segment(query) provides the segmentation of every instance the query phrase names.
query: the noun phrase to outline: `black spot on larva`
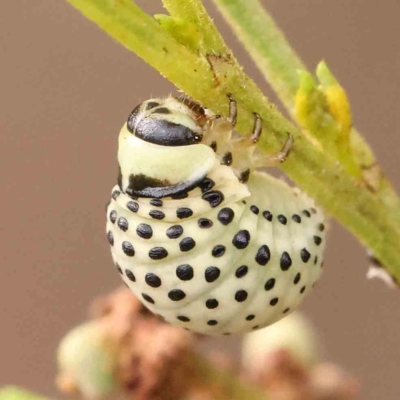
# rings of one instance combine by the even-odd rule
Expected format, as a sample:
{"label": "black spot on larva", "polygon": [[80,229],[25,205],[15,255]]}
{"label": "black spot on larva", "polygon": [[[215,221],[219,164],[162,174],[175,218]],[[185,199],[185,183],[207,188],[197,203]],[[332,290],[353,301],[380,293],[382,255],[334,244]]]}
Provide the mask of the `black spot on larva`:
{"label": "black spot on larva", "polygon": [[218,307],[219,305],[219,304],[218,300],[214,299],[208,299],[205,304],[208,309],[214,309]]}
{"label": "black spot on larva", "polygon": [[179,246],[181,251],[184,252],[192,250],[194,248],[196,244],[193,238],[189,237],[185,237],[187,238],[184,238],[180,241]]}
{"label": "black spot on larva", "polygon": [[311,256],[311,255],[306,248],[303,248],[300,253],[302,261],[305,263],[307,263],[309,260]]}
{"label": "black spot on larva", "polygon": [[168,293],[168,297],[173,301],[179,301],[185,298],[186,296],[186,295],[182,290],[178,289],[173,289]]}
{"label": "black spot on larva", "polygon": [[306,291],[306,286],[303,286],[300,291],[301,294],[304,293],[305,289]]}
{"label": "black spot on larva", "polygon": [[314,243],[318,246],[320,245],[322,241],[321,237],[317,236],[313,236]]}
{"label": "black spot on larva", "polygon": [[225,246],[221,245],[216,245],[212,250],[212,256],[217,258],[223,256],[225,254],[226,248]]}
{"label": "black spot on larva", "polygon": [[318,211],[314,208],[310,208],[311,213],[316,214],[317,212]]}
{"label": "black spot on larva", "polygon": [[269,211],[267,210],[263,212],[263,216],[266,220],[271,221],[272,221],[273,217],[273,214]]}
{"label": "black spot on larva", "polygon": [[315,256],[314,261],[314,265],[316,265],[318,261],[318,256]]}
{"label": "black spot on larva", "polygon": [[117,262],[115,265],[117,269],[120,274],[123,274],[123,272],[121,268]]}
{"label": "black spot on larva", "polygon": [[168,238],[173,239],[179,238],[183,233],[183,229],[182,226],[178,225],[173,225],[167,229],[166,234]]}
{"label": "black spot on larva", "polygon": [[309,211],[308,210],[304,210],[302,211],[303,215],[305,215],[307,217],[311,217],[311,215]]}
{"label": "black spot on larva", "polygon": [[188,197],[188,193],[186,192],[179,192],[181,193],[172,194],[171,197],[173,199],[183,199]]}
{"label": "black spot on larva", "polygon": [[214,208],[221,204],[223,202],[224,198],[223,193],[219,191],[211,191],[207,192],[202,195],[202,199],[208,202],[212,208]]}
{"label": "black spot on larva", "polygon": [[231,152],[226,152],[222,158],[222,162],[221,163],[222,165],[226,165],[230,166],[232,164],[233,160],[232,154]]}
{"label": "black spot on larva", "polygon": [[325,225],[323,223],[319,223],[318,226],[318,230],[321,232],[323,232],[325,228]]}
{"label": "black spot on larva", "polygon": [[255,317],[255,315],[248,315],[246,318],[247,321],[250,321],[254,319]]}
{"label": "black spot on larva", "polygon": [[150,225],[143,223],[142,223],[138,225],[136,231],[138,236],[145,239],[150,239],[152,236],[153,235],[153,231]]}
{"label": "black spot on larva", "polygon": [[170,114],[171,112],[168,108],[164,107],[160,107],[153,111],[153,113],[160,114]]}
{"label": "black spot on larva", "polygon": [[162,211],[158,210],[152,210],[149,212],[149,216],[153,217],[152,218],[157,220],[161,220],[165,218],[165,214]]}
{"label": "black spot on larva", "polygon": [[290,308],[286,308],[283,312],[283,314],[285,314],[289,312],[290,310]]}
{"label": "black spot on larva", "polygon": [[232,244],[238,249],[245,249],[248,245],[250,241],[250,235],[249,231],[245,230],[241,230],[237,233],[236,233],[232,241]]}
{"label": "black spot on larva", "polygon": [[228,336],[232,334],[228,332],[227,333],[223,333],[224,336]]}
{"label": "black spot on larva", "polygon": [[126,232],[128,229],[129,224],[127,219],[123,217],[120,217],[117,222],[118,227],[123,231]]}
{"label": "black spot on larva", "polygon": [[182,219],[191,217],[193,215],[193,211],[189,208],[185,207],[181,207],[177,209],[176,214],[179,219]]}
{"label": "black spot on larva", "polygon": [[234,212],[231,208],[225,207],[218,212],[218,216],[217,217],[218,221],[224,225],[228,225],[233,220],[234,216]]}
{"label": "black spot on larva", "polygon": [[156,274],[152,273],[147,273],[145,277],[145,282],[150,286],[154,288],[157,288],[161,286],[161,280]]}
{"label": "black spot on larva", "polygon": [[301,278],[301,274],[299,273],[297,273],[293,281],[293,282],[296,286],[299,282]]}
{"label": "black spot on larva", "polygon": [[264,266],[269,262],[271,256],[269,248],[267,245],[262,245],[258,250],[255,258],[256,262],[261,265]]}
{"label": "black spot on larva", "polygon": [[213,141],[210,145],[211,149],[215,152],[217,151],[217,145],[216,141]]}
{"label": "black spot on larva", "polygon": [[155,302],[152,297],[151,297],[148,295],[144,293],[142,293],[142,296],[144,300],[152,304],[155,304]]}
{"label": "black spot on larva", "polygon": [[206,323],[209,324],[207,325],[214,326],[218,324],[218,321],[216,320],[210,320]]}
{"label": "black spot on larva", "polygon": [[215,182],[212,180],[208,178],[205,178],[204,180],[199,183],[199,185],[198,185],[201,190],[202,193],[204,193],[210,190],[215,186]]}
{"label": "black spot on larva", "polygon": [[122,244],[122,249],[125,254],[130,257],[133,257],[135,255],[135,251],[133,246],[130,242],[126,241],[123,241]]}
{"label": "black spot on larva", "polygon": [[245,265],[241,265],[243,266],[238,267],[235,273],[235,275],[237,278],[241,278],[245,276],[248,272],[248,267]]}
{"label": "black spot on larva", "polygon": [[280,259],[280,266],[282,271],[286,271],[291,267],[292,263],[291,257],[290,256],[287,252],[283,252]]}
{"label": "black spot on larva", "polygon": [[136,282],[136,278],[132,271],[127,269],[125,269],[125,273],[129,280],[133,282]]}
{"label": "black spot on larva", "polygon": [[188,317],[184,316],[177,316],[177,319],[183,322],[190,322],[190,319]]}
{"label": "black spot on larva", "polygon": [[160,207],[164,206],[163,205],[163,201],[160,199],[155,198],[150,200],[150,205]]}
{"label": "black spot on larva", "polygon": [[146,106],[145,110],[149,110],[153,108],[158,107],[160,104],[156,102],[148,102],[146,105]]}
{"label": "black spot on larva", "polygon": [[181,264],[183,265],[179,265],[176,270],[176,274],[179,279],[183,281],[188,281],[192,279],[194,275],[194,271],[192,267],[188,264]]}
{"label": "black spot on larva", "polygon": [[266,291],[268,291],[274,288],[275,284],[275,279],[273,278],[269,278],[271,279],[267,280],[264,287]]}
{"label": "black spot on larva", "polygon": [[260,214],[259,213],[259,208],[257,206],[253,205],[250,207],[250,210],[256,215]]}
{"label": "black spot on larva", "polygon": [[259,325],[255,325],[257,326],[252,327],[252,330],[257,330],[259,327]]}
{"label": "black spot on larva", "polygon": [[249,180],[250,174],[250,169],[246,169],[246,170],[241,172],[239,180],[241,183],[245,183]]}
{"label": "black spot on larva", "polygon": [[270,305],[273,306],[274,306],[278,303],[279,299],[277,298],[273,298],[272,300],[271,298]]}
{"label": "black spot on larva", "polygon": [[109,215],[109,217],[110,221],[114,224],[115,223],[117,218],[117,214],[115,210],[112,210]]}
{"label": "black spot on larva", "polygon": [[248,296],[248,295],[247,291],[243,290],[240,290],[235,293],[235,300],[238,302],[242,302],[246,300]]}
{"label": "black spot on larva", "polygon": [[218,267],[210,266],[212,267],[208,267],[205,271],[205,280],[210,283],[213,282],[219,278],[220,274],[220,270]]}
{"label": "black spot on larva", "polygon": [[140,173],[136,175],[130,173],[128,186],[126,189],[126,193],[131,196],[137,196],[139,195],[143,197],[160,197],[156,194],[160,189],[164,189],[167,187],[171,187],[171,183],[167,180],[161,180],[150,177]]}
{"label": "black spot on larva", "polygon": [[209,228],[213,226],[213,222],[209,219],[205,218],[200,218],[198,221],[198,226],[203,229],[205,229]]}
{"label": "black spot on larva", "polygon": [[112,194],[112,198],[115,200],[120,196],[121,192],[117,190],[114,190]]}
{"label": "black spot on larva", "polygon": [[114,237],[112,232],[110,231],[108,231],[107,236],[108,241],[111,246],[115,245],[114,244]]}
{"label": "black spot on larva", "polygon": [[166,249],[162,247],[155,247],[149,250],[149,257],[154,260],[160,260],[166,258],[168,255],[168,253]]}
{"label": "black spot on larva", "polygon": [[132,212],[136,212],[135,213],[139,210],[139,205],[138,203],[133,201],[129,201],[126,205],[128,209]]}
{"label": "black spot on larva", "polygon": [[297,214],[293,214],[292,216],[292,220],[298,223],[301,223],[301,217]]}
{"label": "black spot on larva", "polygon": [[278,220],[281,224],[286,225],[287,223],[287,219],[284,215],[280,214],[277,217]]}

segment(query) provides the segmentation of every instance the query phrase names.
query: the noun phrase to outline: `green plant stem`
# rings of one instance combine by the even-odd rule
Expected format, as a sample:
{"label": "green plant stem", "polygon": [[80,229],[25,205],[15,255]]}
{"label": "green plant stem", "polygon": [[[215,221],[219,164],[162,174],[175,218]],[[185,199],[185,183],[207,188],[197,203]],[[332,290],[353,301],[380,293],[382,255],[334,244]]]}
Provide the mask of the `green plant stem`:
{"label": "green plant stem", "polygon": [[[217,7],[246,49],[260,71],[276,93],[294,120],[296,120],[295,100],[299,85],[299,71],[307,71],[306,67],[289,43],[284,34],[279,28],[274,20],[262,6],[258,0],[213,0]],[[377,180],[373,184],[375,193],[380,200],[393,210],[392,216],[400,223],[400,202],[398,196],[389,181],[384,175],[377,164],[372,150],[361,134],[354,127],[351,131],[351,140],[355,159],[363,169],[365,178],[368,182],[368,173],[373,167],[378,176]]]}
{"label": "green plant stem", "polygon": [[292,116],[295,115],[294,101],[299,85],[298,71],[305,71],[306,67],[291,47],[283,33],[272,18],[262,6],[258,0],[213,0],[219,10],[234,31],[237,37],[242,43],[257,66],[279,97]]}
{"label": "green plant stem", "polygon": [[[237,127],[238,131],[242,133],[250,132],[253,121],[253,112],[257,111],[263,119],[264,134],[261,138],[259,148],[266,152],[276,152],[282,145],[289,133],[295,138],[295,145],[288,160],[282,165],[282,169],[303,189],[353,233],[365,246],[373,251],[376,256],[393,276],[400,280],[400,226],[397,215],[398,199],[389,185],[385,193],[374,193],[344,171],[335,159],[322,151],[304,136],[301,131],[279,113],[275,106],[270,103],[255,84],[245,73],[223,41],[206,12],[200,0],[165,0],[165,6],[170,10],[173,21],[180,21],[179,32],[175,31],[173,24],[165,27],[146,14],[136,5],[129,0],[67,0],[75,7],[123,45],[137,54],[175,84],[180,89],[217,113],[227,115],[227,93],[231,93],[238,102],[239,117]],[[192,42],[184,42],[190,35],[184,35],[185,26],[201,38],[197,49]],[[391,200],[383,202],[381,197],[386,194]],[[190,10],[190,21],[184,22]],[[246,0],[243,4],[253,3]],[[239,1],[231,1],[233,5]]]}

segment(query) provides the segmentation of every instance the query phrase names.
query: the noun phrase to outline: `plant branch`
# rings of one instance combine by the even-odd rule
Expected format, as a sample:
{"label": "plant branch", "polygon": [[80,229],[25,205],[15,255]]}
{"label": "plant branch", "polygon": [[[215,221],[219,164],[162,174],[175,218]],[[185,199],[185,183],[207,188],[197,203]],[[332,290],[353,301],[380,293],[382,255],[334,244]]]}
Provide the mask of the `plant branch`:
{"label": "plant branch", "polygon": [[[274,90],[294,120],[299,121],[298,109],[296,107],[296,99],[298,95],[301,81],[299,71],[308,71],[303,62],[291,46],[284,34],[279,28],[274,20],[262,6],[258,0],[213,0],[219,10],[244,46],[266,80]],[[354,158],[362,170],[362,176],[365,181],[374,191],[383,203],[393,209],[394,213],[393,217],[400,223],[400,201],[390,182],[384,175],[376,160],[372,150],[360,133],[353,127],[350,132],[350,141]],[[326,76],[326,63],[321,63],[317,69],[317,75],[321,83]],[[329,140],[326,136],[320,139]],[[313,133],[318,136],[318,131]]]}
{"label": "plant branch", "polygon": [[247,0],[244,2],[240,0],[213,0],[217,7],[246,49],[258,68],[272,87],[292,116],[295,116],[295,98],[299,85],[299,80],[298,71],[305,71],[306,67],[291,47],[283,33],[272,18],[257,0]]}
{"label": "plant branch", "polygon": [[[170,12],[170,16],[157,17],[159,22],[147,15],[136,5],[129,0],[67,0],[123,45],[137,54],[175,84],[180,89],[217,113],[227,115],[228,104],[226,98],[227,93],[231,93],[238,102],[239,114],[237,128],[240,133],[250,132],[253,121],[253,112],[257,111],[263,119],[264,133],[258,146],[267,153],[278,150],[289,134],[293,135],[295,143],[291,156],[282,166],[282,170],[344,225],[382,262],[393,276],[400,279],[400,230],[399,201],[388,183],[385,190],[377,192],[345,169],[332,154],[325,152],[323,148],[285,118],[267,99],[256,85],[245,73],[223,41],[205,10],[200,0],[165,0],[164,4]],[[281,79],[281,87],[286,78],[289,82],[285,98],[294,93],[294,78],[287,72],[289,77]],[[253,1],[245,1],[242,5],[256,4]],[[364,142],[358,137],[361,148]],[[238,1],[228,2],[237,5]]]}

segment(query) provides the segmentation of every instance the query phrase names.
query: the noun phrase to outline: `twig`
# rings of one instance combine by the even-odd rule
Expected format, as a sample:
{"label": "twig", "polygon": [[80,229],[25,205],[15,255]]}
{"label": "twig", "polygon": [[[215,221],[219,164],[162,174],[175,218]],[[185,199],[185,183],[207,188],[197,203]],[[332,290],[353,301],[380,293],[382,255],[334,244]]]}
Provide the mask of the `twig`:
{"label": "twig", "polygon": [[[250,132],[253,112],[257,111],[263,117],[265,134],[261,138],[259,145],[262,150],[269,152],[280,148],[289,133],[295,138],[295,146],[287,162],[281,168],[301,187],[312,196],[331,214],[353,233],[382,263],[395,278],[400,280],[400,209],[399,200],[388,182],[381,175],[379,167],[372,182],[378,181],[379,185],[370,185],[365,179],[348,172],[345,166],[281,115],[246,74],[225,44],[205,10],[200,0],[165,0],[164,4],[170,12],[170,16],[159,17],[159,24],[130,0],[67,0],[126,47],[136,53],[182,90],[219,114],[227,114],[226,93],[230,93],[238,100],[239,107],[238,132]],[[354,158],[358,161],[362,158],[371,162],[373,158],[359,135],[352,134],[353,141],[357,142]],[[286,98],[294,90],[292,82]]]}

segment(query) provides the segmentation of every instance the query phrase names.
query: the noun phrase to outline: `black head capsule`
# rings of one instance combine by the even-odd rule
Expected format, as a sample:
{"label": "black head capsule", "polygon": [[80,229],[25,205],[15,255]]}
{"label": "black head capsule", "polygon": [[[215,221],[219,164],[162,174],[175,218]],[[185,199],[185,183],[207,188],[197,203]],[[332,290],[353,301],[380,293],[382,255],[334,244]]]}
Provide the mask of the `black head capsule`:
{"label": "black head capsule", "polygon": [[[200,143],[202,139],[202,128],[194,121],[198,121],[188,114],[188,110],[182,112],[182,107],[188,107],[185,103],[182,104],[175,99],[169,99],[164,105],[154,101],[147,101],[136,107],[129,116],[127,122],[127,130],[144,141],[159,145],[168,146],[185,146]],[[198,107],[193,110],[189,110],[189,113],[197,114],[199,112]]]}
{"label": "black head capsule", "polygon": [[215,153],[206,145],[201,143],[203,136],[209,127],[206,123],[208,118],[201,106],[188,100],[179,100],[172,97],[163,99],[150,99],[136,107],[129,116],[126,124],[121,130],[119,139],[118,158],[121,173],[118,181],[122,191],[133,197],[149,197],[155,199],[186,193],[201,183],[215,163]]}

